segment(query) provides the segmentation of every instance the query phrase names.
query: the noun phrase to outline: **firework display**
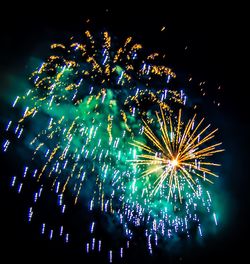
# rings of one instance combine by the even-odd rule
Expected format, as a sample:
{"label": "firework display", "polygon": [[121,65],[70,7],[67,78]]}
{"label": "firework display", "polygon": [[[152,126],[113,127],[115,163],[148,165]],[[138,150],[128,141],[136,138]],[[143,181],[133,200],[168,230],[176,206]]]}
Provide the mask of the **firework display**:
{"label": "firework display", "polygon": [[[188,239],[196,234],[203,235],[202,216],[210,217],[217,226],[217,216],[214,210],[210,190],[217,173],[212,170],[220,165],[213,161],[213,155],[224,150],[214,140],[216,129],[214,130],[195,114],[190,117],[190,108],[186,105],[187,97],[183,90],[174,89],[171,85],[171,79],[176,78],[175,72],[161,63],[162,57],[157,53],[147,55],[140,44],[135,43],[129,36],[120,48],[107,32],[93,36],[88,30],[79,39],[72,37],[63,44],[51,44],[52,54],[31,74],[30,81],[33,87],[24,94],[17,96],[12,105],[16,118],[9,120],[5,129],[7,137],[3,143],[3,150],[18,155],[20,148],[25,155],[20,155],[23,172],[11,178],[11,186],[21,193],[25,187],[32,189],[27,218],[30,223],[37,213],[41,204],[52,203],[48,198],[50,192],[57,204],[59,218],[54,221],[45,217],[40,222],[41,234],[49,238],[60,237],[67,243],[71,240],[70,226],[64,225],[64,218],[74,218],[71,208],[80,207],[88,216],[83,219],[84,241],[85,252],[104,252],[111,263],[116,253],[122,259],[126,250],[138,240],[136,233],[141,229],[150,255],[161,240],[166,241],[183,236]],[[119,242],[109,245],[102,238],[98,229],[111,228],[102,223],[102,219],[109,219],[109,225],[122,230]]]}

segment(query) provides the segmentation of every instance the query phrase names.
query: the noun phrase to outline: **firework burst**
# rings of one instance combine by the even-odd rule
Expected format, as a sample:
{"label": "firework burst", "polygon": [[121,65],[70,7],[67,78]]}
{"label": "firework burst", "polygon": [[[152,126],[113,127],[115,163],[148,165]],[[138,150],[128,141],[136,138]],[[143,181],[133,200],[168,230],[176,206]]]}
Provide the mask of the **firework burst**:
{"label": "firework burst", "polygon": [[[152,240],[157,247],[159,236],[168,239],[183,232],[190,238],[190,227],[195,223],[202,234],[198,210],[213,213],[217,224],[216,216],[212,209],[212,202],[209,191],[202,188],[201,181],[210,182],[209,176],[218,176],[209,168],[220,165],[206,160],[212,155],[223,150],[217,148],[221,143],[208,145],[217,130],[208,133],[208,127],[201,129],[203,119],[195,126],[195,116],[187,122],[182,121],[181,112],[175,117],[175,107],[185,107],[187,98],[184,92],[169,88],[171,78],[177,77],[171,69],[156,62],[160,56],[157,52],[147,56],[142,52],[142,46],[134,42],[129,36],[121,47],[112,42],[108,32],[93,37],[90,31],[85,31],[84,37],[79,41],[73,37],[65,44],[51,44],[52,54],[31,75],[32,88],[23,95],[17,96],[12,105],[16,117],[9,121],[5,129],[6,137],[3,144],[3,152],[10,151],[15,158],[19,149],[23,150],[20,160],[22,174],[12,177],[11,186],[19,193],[23,192],[25,184],[32,187],[28,212],[28,221],[38,217],[39,199],[46,203],[48,194],[52,190],[60,215],[72,217],[70,209],[83,204],[88,216],[84,221],[89,234],[85,236],[86,253],[106,250],[112,263],[113,250],[119,251],[121,259],[126,249],[130,247],[136,237],[135,233],[138,228],[143,228],[150,254],[152,252]],[[52,239],[57,236],[67,243],[71,240],[70,227],[58,218],[52,223],[47,213],[40,225],[42,235]],[[97,230],[104,227],[100,220],[103,215],[115,222],[114,227],[121,226],[123,238],[110,246],[106,246]],[[155,107],[161,109],[155,115],[151,114]]]}
{"label": "firework burst", "polygon": [[204,118],[195,126],[195,122],[196,115],[185,124],[182,122],[181,117],[182,110],[180,108],[178,116],[173,121],[171,115],[166,116],[162,108],[160,106],[160,113],[156,112],[157,121],[161,132],[160,137],[151,129],[149,124],[143,119],[144,129],[143,131],[147,138],[151,143],[152,147],[149,145],[139,141],[134,140],[134,142],[130,144],[146,152],[137,156],[137,159],[131,161],[134,165],[141,166],[147,165],[147,167],[142,173],[141,177],[144,177],[156,175],[156,179],[153,183],[154,188],[151,192],[151,195],[155,195],[159,190],[161,188],[168,186],[168,192],[167,199],[173,196],[174,190],[177,189],[180,201],[182,203],[182,194],[183,186],[181,186],[181,180],[184,179],[188,184],[192,190],[196,193],[196,185],[195,177],[201,178],[205,181],[212,183],[212,182],[206,175],[215,177],[219,177],[209,168],[215,166],[220,166],[220,164],[205,161],[206,159],[216,153],[224,151],[223,149],[217,149],[222,143],[209,144],[217,129],[207,133],[210,125],[206,126],[205,128],[201,128],[204,120]]}

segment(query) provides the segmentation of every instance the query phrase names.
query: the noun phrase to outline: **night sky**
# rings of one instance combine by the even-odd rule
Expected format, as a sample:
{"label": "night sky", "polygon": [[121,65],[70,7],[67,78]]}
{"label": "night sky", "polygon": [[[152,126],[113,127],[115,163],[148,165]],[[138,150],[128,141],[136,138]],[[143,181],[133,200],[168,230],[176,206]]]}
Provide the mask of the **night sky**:
{"label": "night sky", "polygon": [[[71,5],[69,1],[65,7],[44,7],[34,6],[30,10],[25,6],[16,7],[15,12],[10,5],[1,10],[0,25],[0,89],[1,111],[1,126],[3,126],[2,117],[4,112],[3,108],[8,106],[3,99],[8,93],[15,94],[15,89],[11,81],[11,76],[29,75],[28,61],[31,56],[45,57],[49,50],[49,44],[61,40],[70,35],[79,34],[83,28],[83,22],[89,17],[97,29],[107,29],[113,34],[124,38],[130,34],[149,51],[160,51],[166,54],[169,66],[181,77],[190,73],[197,83],[202,80],[207,82],[206,89],[209,94],[205,107],[209,108],[208,115],[214,126],[219,128],[219,136],[226,151],[219,157],[223,167],[220,182],[223,194],[220,202],[225,204],[227,209],[227,218],[220,228],[219,236],[213,236],[205,239],[203,246],[195,245],[189,247],[190,251],[181,252],[176,257],[158,251],[153,258],[148,258],[144,253],[131,250],[131,255],[126,263],[133,263],[142,259],[146,263],[194,263],[211,261],[215,263],[235,257],[239,259],[249,255],[245,240],[249,238],[249,177],[248,154],[250,121],[247,113],[249,105],[247,101],[248,85],[243,84],[246,52],[244,37],[246,35],[243,8],[237,8],[233,5],[220,7],[208,5],[182,8],[178,7],[172,8],[166,4],[153,7],[135,7],[117,2],[117,6],[109,5],[99,9],[85,5]],[[25,197],[18,196],[9,186],[10,176],[6,168],[14,162],[8,161],[1,153],[0,194],[0,206],[1,218],[0,233],[1,237],[0,256],[1,263],[10,263],[15,259],[29,263],[34,263],[38,260],[43,260],[49,263],[53,259],[58,263],[88,263],[94,259],[87,257],[78,249],[74,248],[74,244],[68,245],[42,239],[37,229],[29,225],[25,221],[26,208]],[[221,104],[218,108],[211,103],[217,97]],[[218,86],[222,87],[218,96]],[[161,32],[163,25],[167,29]],[[4,257],[9,260],[3,262]]]}

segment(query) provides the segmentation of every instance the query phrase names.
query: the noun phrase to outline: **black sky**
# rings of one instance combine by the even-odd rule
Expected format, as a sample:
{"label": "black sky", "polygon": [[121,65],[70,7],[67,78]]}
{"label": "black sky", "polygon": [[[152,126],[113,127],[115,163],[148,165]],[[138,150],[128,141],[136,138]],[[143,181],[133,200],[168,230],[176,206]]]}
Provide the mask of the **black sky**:
{"label": "black sky", "polygon": [[[86,4],[69,3],[62,4],[58,7],[46,6],[40,1],[29,9],[27,5],[13,7],[9,4],[2,8],[0,22],[0,97],[9,92],[9,81],[8,76],[18,74],[24,71],[30,56],[41,54],[41,49],[44,49],[44,57],[48,51],[48,44],[67,35],[82,32],[82,22],[90,18],[98,29],[107,28],[113,33],[122,36],[132,35],[148,49],[165,51],[171,67],[181,74],[190,72],[198,80],[208,80],[208,90],[221,85],[223,89],[221,100],[221,107],[212,110],[215,125],[220,128],[220,136],[223,140],[226,152],[222,161],[226,178],[223,182],[226,191],[232,204],[229,215],[231,219],[221,235],[216,240],[208,241],[207,247],[195,249],[181,258],[167,259],[157,255],[152,261],[156,263],[195,263],[211,260],[216,264],[221,260],[229,260],[234,257],[241,258],[248,255],[245,239],[249,238],[249,223],[248,216],[249,212],[248,179],[249,174],[248,163],[248,132],[250,128],[247,97],[249,85],[244,85],[244,61],[247,53],[245,47],[246,21],[243,7],[239,8],[234,5],[222,6],[207,4],[191,7],[172,7],[166,3],[138,7],[121,2],[100,8]],[[1,239],[4,243],[0,248],[0,259],[6,257],[10,260],[18,258],[32,263],[38,259],[49,260],[54,257],[66,263],[85,263],[83,257],[72,246],[67,248],[63,245],[41,240],[39,236],[39,231],[33,229],[24,222],[25,201],[9,189],[8,181],[1,178],[8,174],[2,168],[0,175],[0,204],[1,224],[0,229]],[[159,32],[163,26],[167,27],[164,32]]]}

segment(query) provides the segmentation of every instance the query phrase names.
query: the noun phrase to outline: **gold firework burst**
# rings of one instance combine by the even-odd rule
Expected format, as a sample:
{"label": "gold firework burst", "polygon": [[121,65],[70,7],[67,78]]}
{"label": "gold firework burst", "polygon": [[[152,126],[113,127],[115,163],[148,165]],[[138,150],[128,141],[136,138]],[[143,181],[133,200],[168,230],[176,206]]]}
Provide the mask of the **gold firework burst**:
{"label": "gold firework burst", "polygon": [[170,196],[173,196],[174,190],[177,189],[180,201],[182,203],[182,191],[181,180],[184,179],[196,194],[195,186],[197,185],[196,178],[202,178],[205,182],[214,183],[205,176],[207,175],[217,177],[219,176],[212,172],[211,167],[221,165],[219,164],[206,161],[207,158],[218,152],[225,151],[217,148],[223,143],[208,144],[218,129],[208,132],[209,125],[203,128],[201,128],[203,124],[204,118],[195,126],[196,115],[185,124],[181,119],[182,112],[181,108],[175,121],[169,115],[167,119],[162,108],[160,106],[160,113],[156,112],[157,121],[160,127],[160,137],[153,131],[145,120],[142,120],[144,124],[144,133],[151,143],[150,145],[135,140],[130,144],[141,150],[143,154],[137,155],[136,159],[130,161],[135,165],[142,166],[146,165],[146,169],[142,173],[141,177],[156,175],[156,179],[153,184],[153,188],[151,195],[156,194],[163,185],[168,186],[168,194],[167,199],[169,200]]}

